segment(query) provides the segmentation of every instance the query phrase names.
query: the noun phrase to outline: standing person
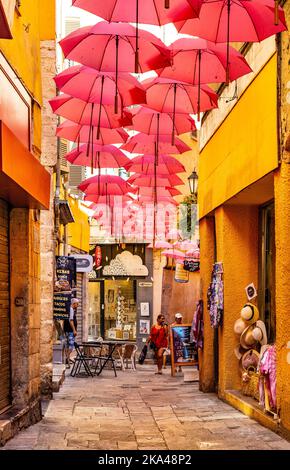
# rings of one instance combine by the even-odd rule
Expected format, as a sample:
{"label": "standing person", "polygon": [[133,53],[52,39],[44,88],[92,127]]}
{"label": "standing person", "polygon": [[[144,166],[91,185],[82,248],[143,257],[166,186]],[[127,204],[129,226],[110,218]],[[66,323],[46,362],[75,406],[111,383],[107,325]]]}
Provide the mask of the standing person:
{"label": "standing person", "polygon": [[66,338],[66,364],[67,368],[70,368],[70,357],[72,352],[74,348],[75,337],[77,336],[77,320],[76,316],[77,310],[79,304],[79,300],[76,298],[72,298],[71,303],[69,319],[65,320],[64,321],[64,325],[63,327]]}
{"label": "standing person", "polygon": [[[175,322],[172,323],[171,326],[175,326],[179,325],[183,323],[183,318],[181,313],[177,312],[175,315]],[[182,367],[180,366],[179,365],[178,372],[182,372]],[[175,369],[176,374],[177,373],[177,369]]]}
{"label": "standing person", "polygon": [[163,352],[167,349],[168,345],[168,326],[165,322],[165,318],[163,314],[159,314],[157,318],[157,323],[152,326],[149,338],[147,340],[147,345],[150,341],[152,346],[155,352],[155,356],[157,363],[157,370],[156,374],[162,375]]}

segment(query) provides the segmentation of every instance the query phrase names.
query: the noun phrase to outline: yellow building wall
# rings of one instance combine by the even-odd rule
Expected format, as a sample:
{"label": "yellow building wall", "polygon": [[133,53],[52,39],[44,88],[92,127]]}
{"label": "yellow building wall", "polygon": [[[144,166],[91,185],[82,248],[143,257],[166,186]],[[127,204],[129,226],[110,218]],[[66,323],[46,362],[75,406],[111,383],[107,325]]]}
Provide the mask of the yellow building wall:
{"label": "yellow building wall", "polygon": [[41,74],[40,49],[40,41],[54,39],[56,34],[55,31],[55,0],[24,0],[19,9],[20,15],[15,11],[14,20],[12,28],[13,39],[9,40],[5,39],[0,39],[0,50],[21,79],[24,85],[35,100],[32,111],[33,115],[33,145],[41,150],[41,110],[40,106],[42,103]]}
{"label": "yellow building wall", "polygon": [[242,190],[274,169],[278,166],[277,133],[277,88],[276,84],[277,68],[277,59],[275,54],[265,66],[240,98],[236,105],[202,150],[200,154],[199,175],[199,212],[202,217]]}
{"label": "yellow building wall", "polygon": [[76,248],[87,252],[89,251],[90,229],[88,218],[88,215],[84,211],[79,200],[68,196],[68,200],[75,222],[68,224],[68,244]]}

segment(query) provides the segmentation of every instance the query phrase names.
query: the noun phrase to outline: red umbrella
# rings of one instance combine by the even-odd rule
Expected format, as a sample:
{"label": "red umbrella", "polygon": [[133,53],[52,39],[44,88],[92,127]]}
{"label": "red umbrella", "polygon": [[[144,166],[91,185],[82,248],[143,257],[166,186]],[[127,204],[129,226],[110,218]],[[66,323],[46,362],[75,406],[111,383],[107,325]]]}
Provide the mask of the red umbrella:
{"label": "red umbrella", "polygon": [[[177,29],[180,33],[198,36],[215,42],[224,43],[231,41],[236,42],[259,42],[270,36],[274,35],[287,29],[284,12],[281,7],[277,8],[278,2],[271,0],[204,0],[198,19],[184,21],[176,24]],[[275,24],[273,21],[273,13],[275,9],[276,13]],[[169,14],[174,19],[174,8]]]}
{"label": "red umbrella", "polygon": [[104,205],[106,204],[112,207],[112,206],[117,205],[122,205],[131,201],[132,201],[132,198],[128,195],[106,195],[108,196],[93,194],[89,193],[88,195],[84,194],[84,200],[92,202],[92,203],[89,207],[89,209],[93,210],[97,209],[99,205]]}
{"label": "red umbrella", "polygon": [[[64,54],[67,58],[96,69],[100,71],[116,72],[116,82],[118,82],[118,72],[130,72],[141,73],[170,65],[170,53],[162,41],[152,34],[144,30],[140,30],[136,33],[136,28],[129,24],[119,23],[109,23],[102,21],[93,26],[83,27],[71,33],[67,37],[60,41],[60,44]],[[137,52],[135,46],[136,34],[139,38],[139,43]]]}
{"label": "red umbrella", "polygon": [[165,175],[186,172],[185,168],[178,160],[173,157],[164,155],[159,155],[158,165],[156,165],[156,157],[153,155],[142,155],[134,158],[124,165],[124,167],[127,171],[132,172],[147,174],[147,175],[154,174],[156,166],[156,170],[157,174],[163,174]]}
{"label": "red umbrella", "polygon": [[123,195],[133,190],[133,189],[125,180],[118,176],[106,175],[97,175],[89,178],[82,182],[77,188],[86,193],[86,195],[92,194],[106,196],[112,195],[114,196]]}
{"label": "red umbrella", "polygon": [[140,187],[160,187],[177,186],[185,184],[178,176],[174,174],[170,175],[159,175],[155,177],[154,175],[143,175],[138,173],[133,175],[127,180],[129,184],[134,184]]}
{"label": "red umbrella", "polygon": [[146,93],[143,87],[138,80],[128,73],[120,73],[116,84],[115,72],[100,72],[92,68],[80,65],[69,68],[57,75],[54,79],[59,90],[65,93],[90,103],[101,103],[105,105],[115,105],[115,113],[123,107],[146,102]]}
{"label": "red umbrella", "polygon": [[122,145],[121,149],[125,150],[132,153],[154,154],[158,153],[163,154],[172,154],[183,153],[192,149],[179,138],[175,138],[174,145],[172,144],[170,136],[166,135],[160,135],[158,141],[158,148],[156,148],[156,136],[140,133],[130,138],[126,144]]}
{"label": "red umbrella", "polygon": [[163,135],[172,135],[172,143],[174,146],[174,134],[178,135],[187,132],[191,132],[196,130],[195,122],[192,118],[183,114],[169,113],[159,113],[155,110],[150,109],[146,107],[139,107],[132,120],[134,129],[140,132],[151,135],[151,134],[156,135],[162,134]]}
{"label": "red umbrella", "polygon": [[229,47],[229,57],[227,57],[227,48],[226,44],[215,44],[206,40],[197,38],[184,38],[176,40],[170,47],[172,54],[172,67],[165,67],[162,71],[158,71],[159,76],[173,79],[195,85],[199,85],[205,83],[217,83],[227,81],[227,63],[228,65],[228,78],[232,81],[252,71],[246,60],[242,54],[232,47]]}
{"label": "red umbrella", "polygon": [[157,195],[157,200],[158,202],[160,198],[166,197],[177,196],[181,194],[181,192],[175,188],[169,187],[159,187],[155,188],[151,187],[139,187],[138,190],[137,194],[140,198],[141,201],[144,197],[148,197],[152,199],[150,200],[154,202],[155,190]]}
{"label": "red umbrella", "polygon": [[[189,20],[176,25],[179,32],[201,37],[216,42],[223,43],[227,43],[227,65],[230,61],[230,49],[229,42],[257,42],[287,29],[284,13],[280,6],[278,10],[278,2],[271,0],[204,0],[198,20]],[[275,25],[273,21],[274,9],[275,11]],[[174,17],[174,10],[171,11],[172,17]],[[226,79],[228,83],[229,75]],[[230,67],[227,67],[228,72]]]}
{"label": "red umbrella", "polygon": [[132,123],[132,114],[124,110],[121,114],[114,114],[114,106],[110,105],[104,105],[92,103],[88,103],[80,99],[65,94],[61,94],[49,101],[50,104],[54,113],[78,124],[82,125],[93,126],[97,128],[97,135],[99,127],[108,128],[116,128],[130,126]]}
{"label": "red umbrella", "polygon": [[[162,204],[164,205],[171,204],[177,206],[180,204],[174,200],[172,196],[163,196],[159,194],[158,195],[158,204]],[[141,195],[140,198],[140,204],[144,205],[152,203],[152,195]]]}
{"label": "red umbrella", "polygon": [[145,81],[147,102],[148,106],[160,112],[167,112],[191,114],[199,114],[199,112],[215,108],[218,106],[218,96],[211,88],[205,85],[196,86],[170,79],[157,77],[157,79]]}
{"label": "red umbrella", "polygon": [[89,152],[90,162],[93,168],[98,168],[99,170],[102,168],[116,168],[123,167],[131,162],[126,156],[125,156],[123,152],[113,145],[101,145],[93,144],[93,146],[89,146],[88,144],[82,144],[79,148],[75,148],[65,156],[70,163],[74,165],[89,166],[88,161],[88,157],[87,155]]}
{"label": "red umbrella", "polygon": [[161,255],[163,255],[167,257],[170,257],[174,259],[182,259],[182,260],[186,258],[185,254],[181,251],[172,249],[168,249],[162,252],[161,251]]}
{"label": "red umbrella", "polygon": [[92,128],[89,126],[82,126],[68,120],[67,120],[58,126],[56,134],[59,138],[64,138],[73,142],[84,143],[91,142],[90,146],[91,145],[96,144],[102,145],[118,143],[126,142],[129,136],[125,130],[120,128],[116,129],[100,128],[100,137],[98,140],[93,128],[93,135],[91,139]]}

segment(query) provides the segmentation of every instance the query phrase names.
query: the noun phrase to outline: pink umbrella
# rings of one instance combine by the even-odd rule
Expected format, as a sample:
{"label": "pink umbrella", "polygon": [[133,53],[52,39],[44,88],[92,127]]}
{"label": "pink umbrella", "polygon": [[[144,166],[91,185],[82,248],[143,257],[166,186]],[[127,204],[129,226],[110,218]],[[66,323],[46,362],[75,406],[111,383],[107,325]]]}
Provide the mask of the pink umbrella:
{"label": "pink umbrella", "polygon": [[135,130],[147,134],[160,135],[158,134],[167,135],[172,135],[172,145],[174,145],[174,134],[178,135],[187,132],[191,132],[196,130],[195,122],[192,118],[183,114],[169,113],[160,113],[147,107],[140,107],[133,116],[133,126]]}
{"label": "pink umbrella", "polygon": [[182,241],[178,241],[174,243],[174,247],[179,249],[187,251],[188,250],[197,249],[197,247],[196,243],[189,240],[184,240]]}
{"label": "pink umbrella", "polygon": [[[158,193],[158,199],[157,203],[165,206],[168,205],[172,205],[177,206],[179,205],[177,201],[174,200],[172,196],[168,195],[169,196],[160,195],[160,193]],[[139,197],[140,203],[142,206],[146,206],[146,204],[153,204],[152,195],[140,195]]]}
{"label": "pink umbrella", "polygon": [[91,168],[98,168],[100,173],[100,168],[116,168],[123,167],[131,161],[125,156],[123,152],[113,145],[101,145],[93,144],[93,146],[89,146],[88,144],[84,144],[79,147],[74,149],[65,156],[66,158],[71,164],[83,166],[89,166],[88,162],[88,158],[87,154],[89,153]]}
{"label": "pink umbrella", "polygon": [[[170,45],[172,56],[172,66],[164,69],[158,72],[159,76],[196,85],[207,83],[216,83],[235,80],[240,77],[252,71],[246,60],[242,54],[232,47],[227,48],[226,44],[215,44],[199,38],[183,38],[177,40]],[[246,0],[249,4],[252,1]]]}
{"label": "pink umbrella", "polygon": [[[89,126],[82,126],[67,120],[58,126],[56,134],[59,138],[64,138],[73,142],[84,143],[91,142],[91,145],[95,144],[104,145],[109,144],[126,142],[129,136],[125,130],[120,128],[118,129],[114,129],[100,128],[100,137],[101,138],[97,139],[96,132]],[[91,133],[93,134],[91,139]]]}
{"label": "pink umbrella", "polygon": [[154,202],[155,192],[157,197],[157,202],[164,197],[166,197],[177,196],[181,194],[181,192],[175,188],[169,187],[159,187],[155,188],[151,187],[139,187],[138,190],[137,194],[140,198],[141,202],[144,196],[145,197],[151,198],[151,201]]}
{"label": "pink umbrella", "polygon": [[161,252],[161,254],[167,257],[170,257],[174,259],[183,259],[181,260],[185,259],[185,254],[182,252],[178,250],[172,249],[168,249],[166,250]]}
{"label": "pink umbrella", "polygon": [[151,108],[155,109],[160,112],[168,112],[190,114],[198,114],[200,112],[215,108],[218,106],[218,96],[211,88],[205,85],[196,86],[171,79],[163,78],[160,77],[153,80],[143,82],[146,90],[147,105]]}
{"label": "pink umbrella", "polygon": [[156,176],[137,174],[133,174],[127,181],[131,184],[142,187],[160,187],[173,186],[183,185],[184,183],[178,176],[174,174],[168,175],[160,175]]}
{"label": "pink umbrella", "polygon": [[[71,33],[67,37],[60,41],[60,45],[66,58],[70,59],[101,71],[110,72],[116,72],[116,82],[118,82],[118,72],[146,72],[170,65],[170,53],[164,44],[154,35],[144,30],[138,29],[129,24],[121,23],[109,23],[102,21],[93,26],[83,27]],[[138,50],[136,50],[136,37],[138,37]]]}
{"label": "pink umbrella", "polygon": [[151,175],[155,173],[165,175],[185,172],[185,168],[178,160],[173,157],[164,155],[159,155],[158,164],[156,166],[156,157],[153,155],[142,155],[134,158],[127,163],[124,167],[127,171],[131,172],[142,173],[147,175]]}
{"label": "pink umbrella", "polygon": [[158,147],[156,150],[156,136],[140,133],[130,138],[128,142],[120,148],[132,153],[155,154],[157,150],[159,154],[170,154],[183,153],[190,150],[192,149],[181,140],[175,137],[174,145],[172,146],[171,137],[167,135],[160,135],[158,141]]}
{"label": "pink umbrella", "polygon": [[[158,249],[170,249],[172,248],[172,244],[164,240],[160,241],[156,241],[155,244],[155,248]],[[154,248],[152,244],[151,244],[147,246],[149,247],[147,248]]]}
{"label": "pink umbrella", "polygon": [[104,105],[92,103],[88,103],[80,99],[65,94],[61,94],[49,101],[50,104],[54,113],[64,118],[77,123],[77,124],[97,127],[98,130],[100,127],[107,128],[116,128],[130,126],[132,123],[132,114],[124,110],[120,115],[114,113],[114,106],[110,105]]}
{"label": "pink umbrella", "polygon": [[84,195],[84,200],[92,202],[92,204],[88,207],[93,210],[94,210],[98,208],[98,206],[107,204],[107,205],[111,206],[118,205],[122,205],[131,201],[132,201],[132,198],[128,195],[106,195],[108,196],[102,195],[88,193],[90,194]]}
{"label": "pink umbrella", "polygon": [[105,105],[115,105],[115,112],[124,107],[146,102],[146,93],[143,87],[138,80],[128,73],[120,73],[116,82],[115,72],[100,72],[92,68],[80,65],[69,68],[57,75],[54,79],[59,90],[67,94],[83,100],[90,103],[101,103]]}
{"label": "pink umbrella", "polygon": [[86,195],[93,194],[105,196],[114,196],[123,195],[133,190],[133,189],[125,180],[118,176],[106,175],[97,175],[89,178],[82,182],[78,187],[81,191],[86,193]]}

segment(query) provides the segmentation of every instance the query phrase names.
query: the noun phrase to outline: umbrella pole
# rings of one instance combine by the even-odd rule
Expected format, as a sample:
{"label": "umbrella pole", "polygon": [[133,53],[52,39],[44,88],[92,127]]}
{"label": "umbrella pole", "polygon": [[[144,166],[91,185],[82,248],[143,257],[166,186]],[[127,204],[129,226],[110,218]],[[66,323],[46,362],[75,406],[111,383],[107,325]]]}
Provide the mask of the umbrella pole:
{"label": "umbrella pole", "polygon": [[199,50],[198,53],[198,99],[197,114],[197,118],[199,122],[200,120],[200,104],[201,86],[201,50]]}
{"label": "umbrella pole", "polygon": [[159,137],[160,121],[160,115],[158,112],[157,117],[157,134],[156,151],[156,165],[158,165],[159,155]]}
{"label": "umbrella pole", "polygon": [[165,9],[169,9],[170,7],[170,0],[165,0],[165,6],[164,4]]}
{"label": "umbrella pole", "polygon": [[89,157],[89,155],[91,139],[91,137],[93,142],[92,130],[93,113],[94,109],[94,103],[92,103],[91,110],[90,120],[89,135],[88,143],[87,148],[87,157]]}
{"label": "umbrella pole", "polygon": [[175,128],[175,123],[176,107],[176,97],[177,89],[177,85],[175,82],[174,87],[174,95],[173,112],[173,120],[172,137],[172,147],[174,144]]}
{"label": "umbrella pole", "polygon": [[97,154],[97,158],[98,170],[98,191],[100,195],[100,176],[101,172],[100,161],[100,153],[98,150]]}
{"label": "umbrella pole", "polygon": [[99,108],[98,124],[97,133],[97,140],[99,140],[100,136],[100,127],[101,121],[102,105],[103,97],[104,79],[104,75],[102,76],[101,89],[100,101]]}
{"label": "umbrella pole", "polygon": [[279,24],[279,0],[275,0],[275,4],[274,17],[274,24],[277,25]]}
{"label": "umbrella pole", "polygon": [[136,0],[136,42],[135,61],[135,73],[138,74],[139,70],[139,0]]}
{"label": "umbrella pole", "polygon": [[80,135],[79,133],[77,140],[77,150],[79,153],[80,143]]}
{"label": "umbrella pole", "polygon": [[114,108],[115,114],[118,114],[118,72],[119,54],[119,37],[117,34],[115,39],[116,41],[116,67],[115,84],[116,84],[115,91],[115,104]]}
{"label": "umbrella pole", "polygon": [[230,16],[231,0],[227,0],[227,50],[226,69],[226,84],[229,84],[230,76],[229,78],[230,54]]}

